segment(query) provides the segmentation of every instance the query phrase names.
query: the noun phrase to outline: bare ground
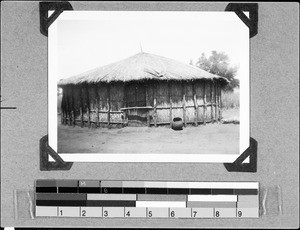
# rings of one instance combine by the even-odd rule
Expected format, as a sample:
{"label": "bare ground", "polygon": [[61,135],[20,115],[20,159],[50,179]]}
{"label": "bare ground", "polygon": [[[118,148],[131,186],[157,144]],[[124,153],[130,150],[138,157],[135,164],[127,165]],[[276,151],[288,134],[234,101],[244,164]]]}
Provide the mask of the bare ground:
{"label": "bare ground", "polygon": [[118,129],[98,128],[83,128],[58,125],[58,152],[61,153],[144,153],[167,153],[180,154],[184,153],[189,154],[237,154],[239,151],[239,125],[231,124],[209,124],[196,127],[187,127],[180,131],[175,131],[168,127],[127,127]]}
{"label": "bare ground", "polygon": [[227,120],[240,120],[239,108],[232,108],[230,109],[224,109],[222,112],[222,119]]}

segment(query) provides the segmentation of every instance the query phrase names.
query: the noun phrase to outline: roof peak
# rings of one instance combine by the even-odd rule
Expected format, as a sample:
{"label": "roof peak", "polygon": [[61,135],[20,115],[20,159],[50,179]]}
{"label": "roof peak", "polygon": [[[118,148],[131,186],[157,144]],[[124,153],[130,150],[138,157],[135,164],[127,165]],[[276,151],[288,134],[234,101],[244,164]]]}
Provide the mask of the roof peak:
{"label": "roof peak", "polygon": [[143,51],[141,43],[140,44],[140,52],[143,53]]}

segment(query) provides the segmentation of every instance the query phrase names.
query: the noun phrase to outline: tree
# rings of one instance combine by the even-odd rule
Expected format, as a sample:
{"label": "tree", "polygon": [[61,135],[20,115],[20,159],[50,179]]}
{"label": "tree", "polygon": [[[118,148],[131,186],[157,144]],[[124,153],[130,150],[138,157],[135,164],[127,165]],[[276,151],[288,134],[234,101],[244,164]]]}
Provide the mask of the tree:
{"label": "tree", "polygon": [[235,78],[237,71],[237,66],[235,66],[231,67],[229,61],[229,57],[223,52],[212,51],[210,56],[207,58],[203,52],[201,56],[196,63],[196,67],[198,67],[213,74],[215,74],[223,77],[229,80],[229,84],[226,86],[224,90],[231,91],[233,91],[234,88],[239,87],[239,80]]}

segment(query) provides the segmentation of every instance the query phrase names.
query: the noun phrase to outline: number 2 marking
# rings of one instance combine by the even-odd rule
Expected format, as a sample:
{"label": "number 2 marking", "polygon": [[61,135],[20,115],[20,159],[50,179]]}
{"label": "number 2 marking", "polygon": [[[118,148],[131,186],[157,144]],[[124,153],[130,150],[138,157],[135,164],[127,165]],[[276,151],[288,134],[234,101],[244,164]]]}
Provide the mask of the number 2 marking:
{"label": "number 2 marking", "polygon": [[82,210],[81,216],[85,217],[86,215],[86,210]]}

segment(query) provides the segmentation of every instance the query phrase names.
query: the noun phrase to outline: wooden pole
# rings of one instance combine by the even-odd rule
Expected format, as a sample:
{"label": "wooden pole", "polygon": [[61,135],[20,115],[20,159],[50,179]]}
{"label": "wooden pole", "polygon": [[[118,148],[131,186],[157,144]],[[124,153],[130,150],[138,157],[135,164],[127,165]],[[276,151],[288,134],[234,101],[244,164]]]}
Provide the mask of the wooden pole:
{"label": "wooden pole", "polygon": [[64,112],[62,108],[61,111],[61,124],[64,125]]}
{"label": "wooden pole", "polygon": [[144,85],[145,89],[145,96],[146,106],[150,106],[149,98],[149,94],[147,85]]}
{"label": "wooden pole", "polygon": [[63,93],[64,101],[64,125],[67,125],[67,89],[66,88],[68,87],[64,87],[64,95]]}
{"label": "wooden pole", "polygon": [[215,121],[218,122],[218,103],[219,105],[218,100],[218,82],[216,82],[215,85],[214,89],[215,95],[215,100],[214,98],[215,104]]}
{"label": "wooden pole", "polygon": [[172,96],[171,92],[172,90],[171,85],[172,87],[171,82],[168,82],[168,89],[169,99],[170,105],[169,114],[170,126],[172,126]]}
{"label": "wooden pole", "polygon": [[64,122],[65,112],[65,107],[64,109],[65,105],[63,104],[65,104],[64,100],[65,102],[65,87],[62,88],[63,92],[62,96],[61,109],[61,124],[64,125],[65,123],[64,124],[65,120]]}
{"label": "wooden pole", "polygon": [[219,87],[219,119],[221,122],[222,116],[222,96],[221,98],[222,90],[220,85]]}
{"label": "wooden pole", "polygon": [[68,102],[67,99],[68,99],[67,96],[67,85],[64,89],[64,93],[65,91],[64,96],[65,100],[64,101],[64,124],[67,125],[68,125],[67,115],[68,117],[67,102]]}
{"label": "wooden pole", "polygon": [[71,103],[72,103],[70,95],[70,86],[68,86],[67,89],[67,115],[68,121],[67,119],[67,123],[70,127],[72,125],[71,118]]}
{"label": "wooden pole", "polygon": [[214,86],[213,82],[210,82],[210,95],[211,109],[211,122],[212,124],[214,120],[213,109],[213,86]]}
{"label": "wooden pole", "polygon": [[89,94],[89,90],[88,86],[85,86],[85,90],[86,96],[87,100],[86,98],[87,108],[88,123],[88,127],[91,128],[91,124],[90,113],[90,105]]}
{"label": "wooden pole", "polygon": [[80,95],[80,113],[81,123],[81,127],[84,127],[83,110],[83,105],[82,90],[84,89],[80,88],[79,87],[80,91],[79,89]]}
{"label": "wooden pole", "polygon": [[[149,97],[148,87],[147,86],[149,85],[145,85],[145,89],[146,99],[146,106],[150,106]],[[150,110],[147,110],[147,126],[150,127]]]}
{"label": "wooden pole", "polygon": [[67,85],[66,90],[66,109],[67,111],[66,116],[67,118],[66,123],[67,125],[71,125],[70,120],[70,107],[69,103],[70,105],[69,92],[69,88]]}
{"label": "wooden pole", "polygon": [[135,106],[138,106],[138,97],[137,99],[138,95],[138,86],[136,83],[135,88]]}
{"label": "wooden pole", "polygon": [[108,126],[110,125],[110,114],[111,108],[110,93],[110,84],[108,84],[107,89],[107,104],[108,110],[107,114]]}
{"label": "wooden pole", "polygon": [[72,126],[73,126],[73,97],[72,92],[72,88],[70,85],[69,92],[69,115],[70,113],[69,118],[69,125]]}
{"label": "wooden pole", "polygon": [[204,125],[206,125],[206,91],[205,86],[206,88],[206,82],[204,81],[203,85],[204,87],[203,94],[204,92],[203,97],[203,105],[204,103],[203,107],[203,111],[204,121]]}
{"label": "wooden pole", "polygon": [[182,86],[183,90],[182,88],[183,96],[183,102],[182,100],[183,106],[183,119],[184,127],[186,127],[186,93],[185,86],[185,82],[183,82]]}
{"label": "wooden pole", "polygon": [[96,94],[96,128],[99,127],[100,127],[99,118],[99,113],[100,107],[99,109],[100,105],[99,106],[100,102],[100,98],[98,92],[99,85],[98,84],[95,86]]}
{"label": "wooden pole", "polygon": [[68,100],[67,89],[67,85],[65,88],[65,107],[64,105],[65,109],[64,124],[67,125],[68,125]]}
{"label": "wooden pole", "polygon": [[[123,96],[123,107],[127,107],[127,95],[126,86],[126,82],[124,82],[123,87],[123,93],[124,91]],[[127,120],[127,111],[125,111],[127,110],[123,111],[123,126],[126,126]]]}
{"label": "wooden pole", "polygon": [[154,98],[153,104],[154,106],[154,126],[157,127],[157,87],[156,83],[154,84],[154,88],[153,92],[154,90],[154,96],[153,94]]}
{"label": "wooden pole", "polygon": [[198,107],[197,103],[196,94],[195,86],[196,85],[192,84],[193,95],[194,107],[194,120],[195,126],[198,126]]}
{"label": "wooden pole", "polygon": [[72,104],[72,124],[74,128],[75,126],[75,105],[74,90],[74,86],[71,86],[71,90]]}

